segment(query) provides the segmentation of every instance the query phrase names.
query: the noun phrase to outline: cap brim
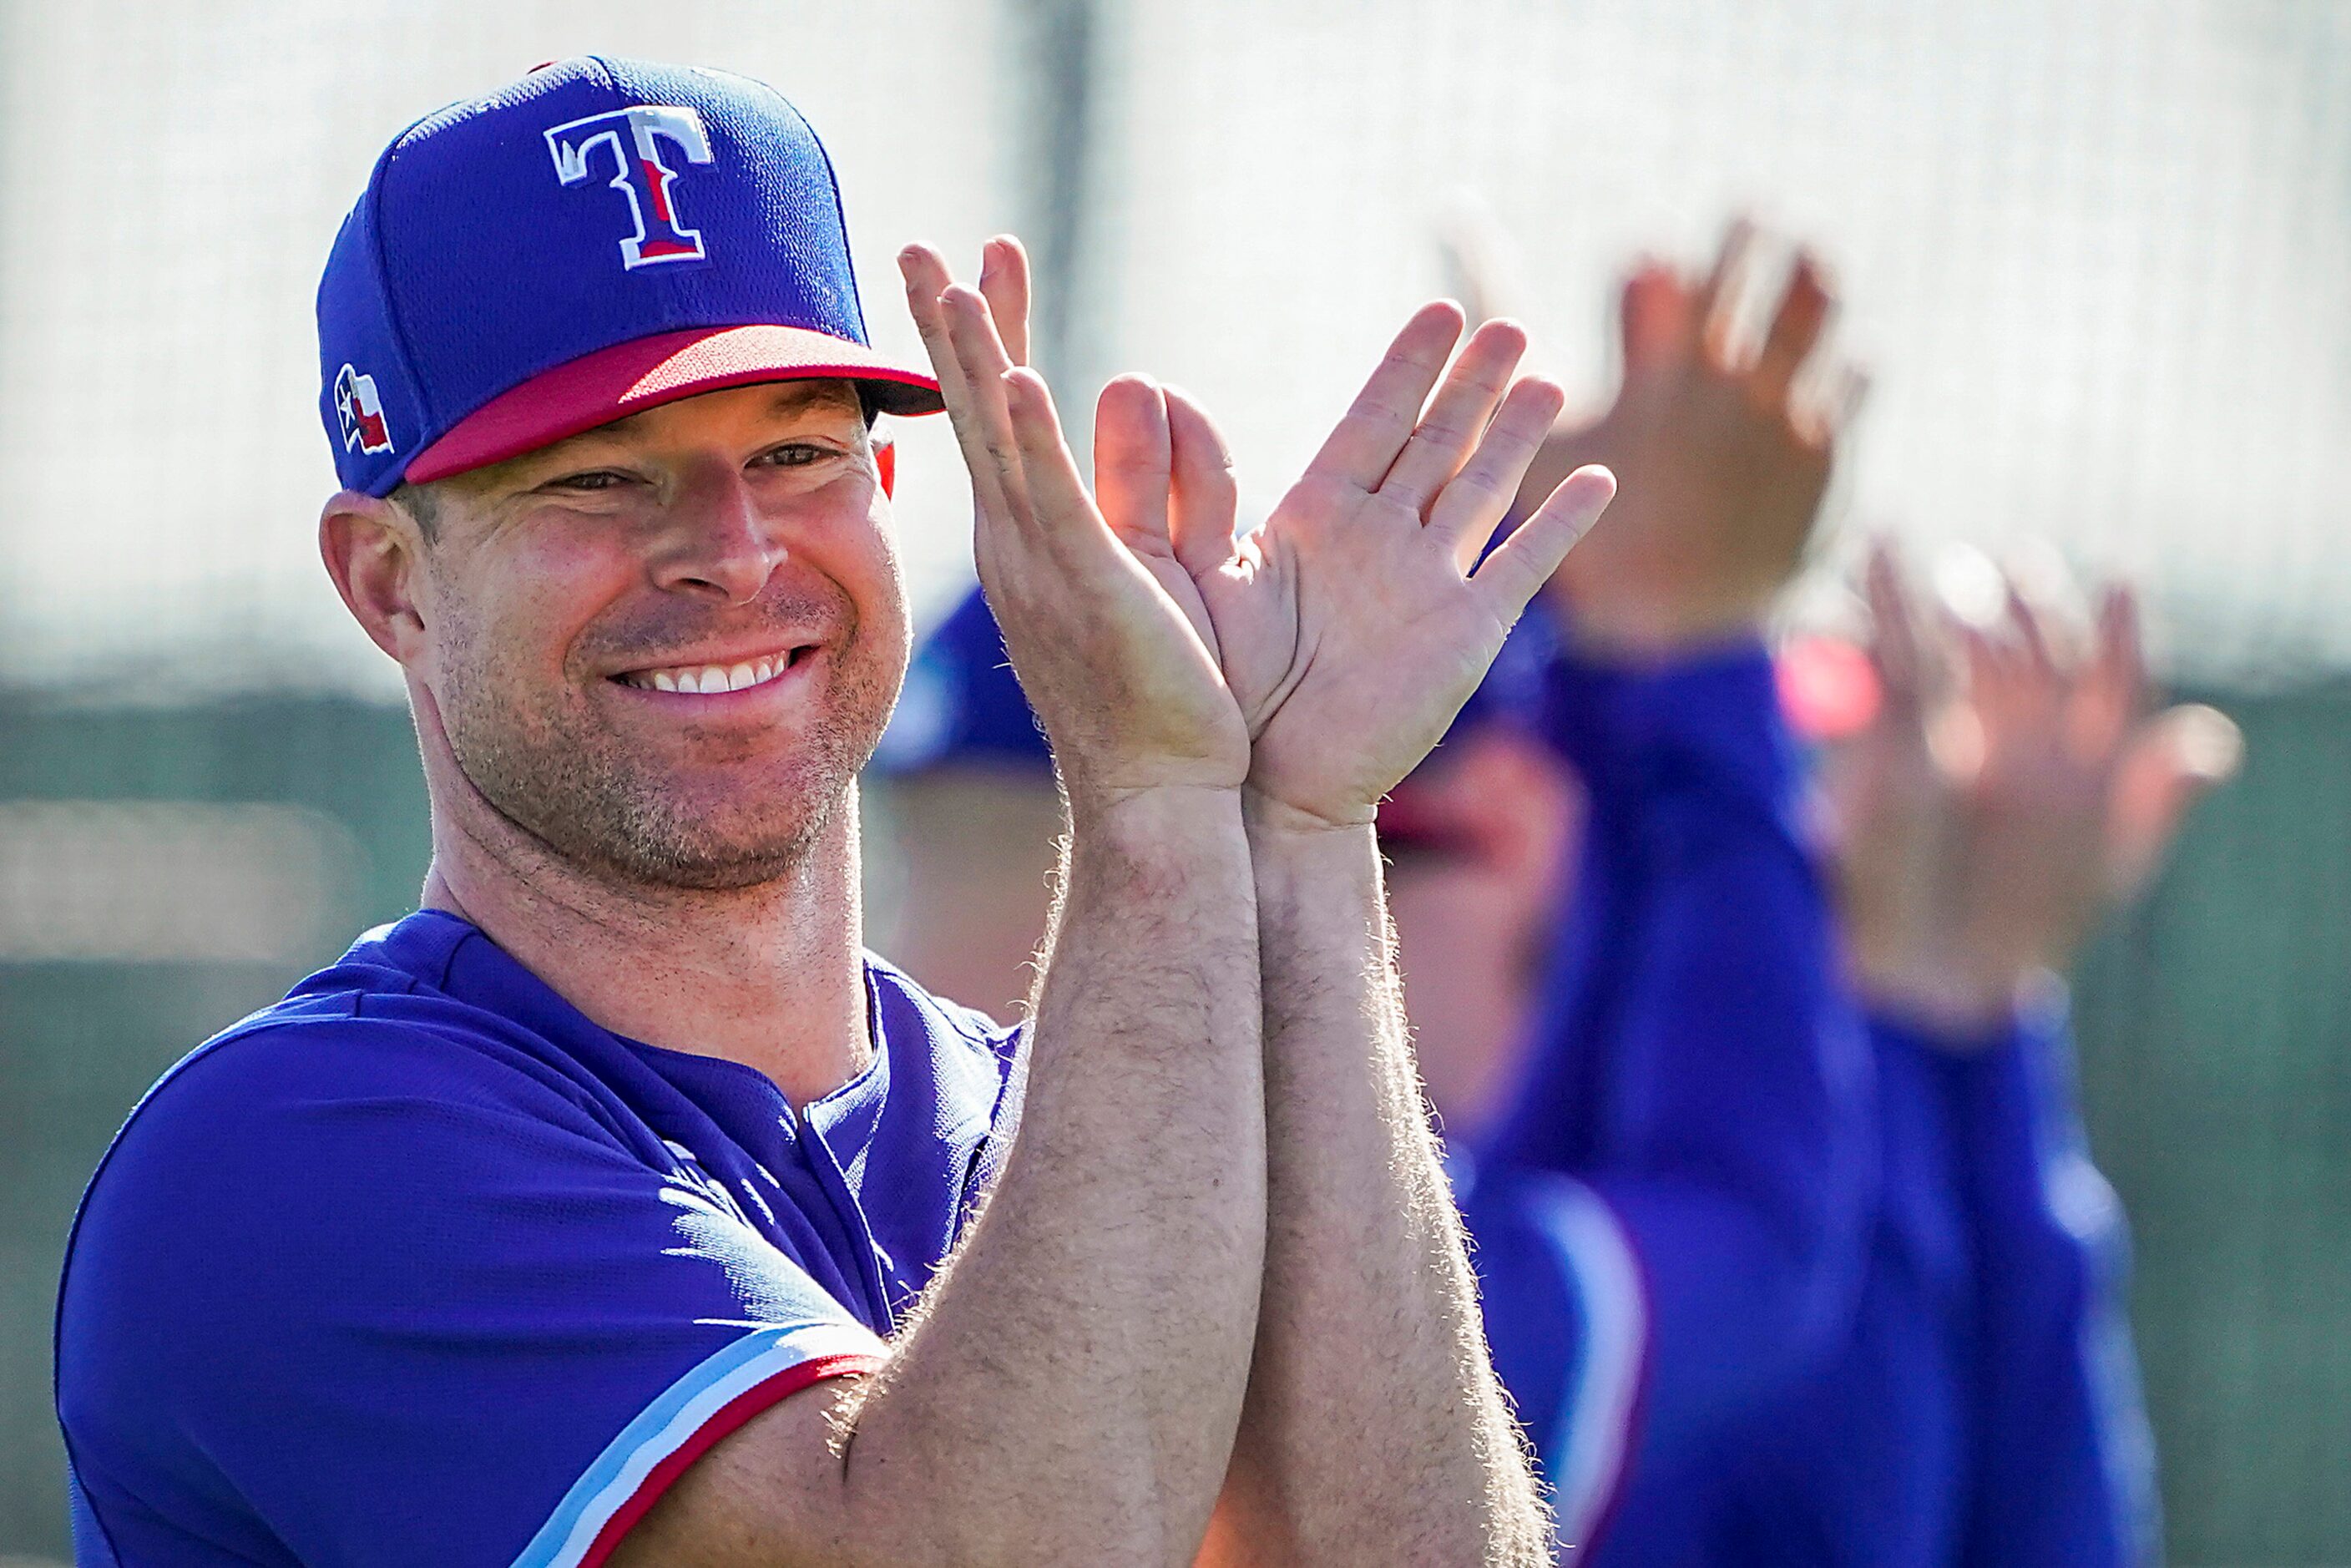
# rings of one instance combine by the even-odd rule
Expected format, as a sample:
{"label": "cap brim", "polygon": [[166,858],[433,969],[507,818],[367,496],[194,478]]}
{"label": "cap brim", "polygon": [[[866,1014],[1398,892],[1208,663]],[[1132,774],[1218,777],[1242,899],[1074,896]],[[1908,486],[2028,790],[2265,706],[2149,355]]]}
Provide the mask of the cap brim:
{"label": "cap brim", "polygon": [[502,462],[639,412],[705,392],[771,382],[834,378],[858,382],[883,412],[907,415],[938,413],[945,407],[935,380],[892,363],[863,345],[812,330],[778,325],[752,325],[670,331],[615,345],[541,372],[475,410],[411,460],[402,477],[420,484]]}

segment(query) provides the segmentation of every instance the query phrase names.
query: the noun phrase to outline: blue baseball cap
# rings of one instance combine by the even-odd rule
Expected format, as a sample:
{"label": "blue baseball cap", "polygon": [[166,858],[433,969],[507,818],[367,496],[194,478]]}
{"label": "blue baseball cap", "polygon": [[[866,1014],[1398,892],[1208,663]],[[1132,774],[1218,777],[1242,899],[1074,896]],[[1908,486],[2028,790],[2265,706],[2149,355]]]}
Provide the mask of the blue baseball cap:
{"label": "blue baseball cap", "polygon": [[344,486],[372,495],[503,461],[642,410],[723,387],[818,377],[853,380],[872,406],[897,414],[936,413],[943,405],[935,380],[875,352],[868,343],[831,162],[805,119],[772,88],[726,72],[585,56],[544,66],[502,89],[421,119],[386,148],[333,246],[318,294],[322,415]]}

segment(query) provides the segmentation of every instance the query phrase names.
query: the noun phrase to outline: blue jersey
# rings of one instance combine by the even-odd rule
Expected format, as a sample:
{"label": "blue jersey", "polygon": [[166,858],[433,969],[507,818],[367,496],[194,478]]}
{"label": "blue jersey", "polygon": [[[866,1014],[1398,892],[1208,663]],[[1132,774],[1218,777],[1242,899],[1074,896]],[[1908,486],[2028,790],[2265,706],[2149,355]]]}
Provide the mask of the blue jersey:
{"label": "blue jersey", "polygon": [[1860,1282],[1876,1156],[1867,1040],[1837,976],[1825,886],[1803,830],[1795,749],[1780,719],[1770,659],[1758,644],[1652,670],[1556,662],[1546,725],[1587,786],[1589,816],[1580,875],[1562,928],[1521,1091],[1486,1146],[1465,1205],[1477,1241],[1493,1353],[1556,1490],[1563,1542],[1615,1542],[1617,1562],[1671,1561],[1724,1440],[1755,1411],[1823,1365],[1849,1321]]}
{"label": "blue jersey", "polygon": [[2062,1001],[2051,995],[2023,1013],[2007,1037],[1936,1058],[1964,1164],[1961,1186],[1977,1270],[1973,1294],[1977,1306],[1975,1477],[1963,1516],[1961,1560],[1974,1568],[2141,1568],[2161,1553],[2154,1451],[2126,1312],[2128,1240],[2119,1199],[2092,1162],[2075,1100],[2073,1054]]}
{"label": "blue jersey", "polygon": [[1768,1410],[1741,1440],[1715,1502],[1710,1563],[1805,1561],[1839,1568],[2134,1568],[2158,1556],[2153,1458],[2122,1301],[2126,1244],[2116,1197],[2090,1163],[2072,1102],[2070,1056],[2061,1009],[2033,1010],[1994,1039],[1939,1041],[1894,1019],[1876,1020],[1884,1135],[1883,1195],[1868,1276],[1854,1328],[1833,1364]]}
{"label": "blue jersey", "polygon": [[[2035,1012],[1998,1040],[1938,1043],[1888,1019],[1868,1024],[1869,1073],[1850,1072],[1855,1015],[1834,976],[1822,889],[1802,873],[1790,764],[1768,685],[1751,652],[1644,674],[1564,670],[1557,732],[1593,787],[1595,831],[1586,868],[1604,879],[1576,895],[1548,1019],[1515,1118],[1464,1186],[1498,1369],[1518,1399],[1561,1502],[1563,1540],[1596,1544],[1599,1563],[2126,1568],[2154,1552],[2151,1458],[2120,1301],[2123,1245],[2118,1204],[2088,1160],[2073,1104],[2062,1013]],[[1742,1228],[1725,1194],[1687,1227],[1625,1201],[1625,1104],[1649,1107],[1647,1181],[1751,1185]],[[1818,1183],[1808,1209],[1799,1184],[1808,1166]]]}
{"label": "blue jersey", "polygon": [[534,1568],[598,1563],[698,1454],[763,1408],[817,1380],[877,1368],[891,1331],[946,1256],[1000,1159],[1017,1115],[1022,1055],[1014,1036],[930,997],[878,960],[866,965],[873,1061],[853,1082],[801,1108],[746,1065],[632,1042],[599,1028],[463,919],[426,911],[365,936],[336,965],[191,1054],[135,1110],[92,1181],[70,1241],[57,1317],[57,1398],[69,1457],[78,1562],[87,1564],[440,1564]]}
{"label": "blue jersey", "polygon": [[[1832,1355],[1859,1291],[1874,1150],[1866,1038],[1836,976],[1826,890],[1803,830],[1793,744],[1780,722],[1770,657],[1747,643],[1699,660],[1644,671],[1556,660],[1546,723],[1590,795],[1584,849],[1520,1093],[1494,1133],[1467,1203],[1489,1301],[1489,1337],[1558,1497],[1562,1542],[1625,1542],[1621,1561],[1667,1561],[1667,1542],[1689,1527],[1690,1494],[1712,1470],[1723,1437]],[[1564,1310],[1527,1310],[1555,1285]],[[1502,1278],[1514,1257],[1527,1261],[1523,1282]],[[1554,1339],[1564,1318],[1585,1332]]]}

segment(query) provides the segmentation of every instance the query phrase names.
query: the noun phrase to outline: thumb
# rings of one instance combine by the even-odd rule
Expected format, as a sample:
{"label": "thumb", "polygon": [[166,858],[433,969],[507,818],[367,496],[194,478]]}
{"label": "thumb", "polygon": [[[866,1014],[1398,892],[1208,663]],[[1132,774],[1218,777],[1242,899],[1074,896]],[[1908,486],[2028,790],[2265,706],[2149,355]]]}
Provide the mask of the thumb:
{"label": "thumb", "polygon": [[1173,496],[1170,521],[1173,547],[1179,562],[1195,580],[1216,570],[1232,556],[1238,502],[1231,454],[1221,434],[1206,412],[1187,394],[1172,386],[1163,389],[1171,441]]}
{"label": "thumb", "polygon": [[1167,407],[1161,388],[1147,377],[1128,373],[1107,382],[1098,401],[1094,437],[1096,498],[1104,520],[1123,538],[1137,543],[1168,540],[1171,453]]}
{"label": "thumb", "polygon": [[2242,734],[2233,721],[2210,706],[2190,705],[2176,707],[2143,724],[2126,745],[2115,771],[2108,816],[2106,891],[2116,900],[2128,900],[2142,892],[2161,864],[2190,806],[2235,774],[2242,762]]}

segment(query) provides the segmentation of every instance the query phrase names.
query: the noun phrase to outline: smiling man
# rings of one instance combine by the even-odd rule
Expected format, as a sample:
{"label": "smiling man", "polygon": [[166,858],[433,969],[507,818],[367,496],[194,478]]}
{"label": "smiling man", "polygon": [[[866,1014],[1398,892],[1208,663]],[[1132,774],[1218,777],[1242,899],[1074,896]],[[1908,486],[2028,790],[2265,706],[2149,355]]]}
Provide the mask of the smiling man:
{"label": "smiling man", "polygon": [[[993,243],[975,292],[919,247],[901,259],[937,382],[869,349],[829,162],[803,120],[769,89],[725,74],[582,57],[419,121],[389,147],[332,251],[319,295],[322,410],[343,485],[321,519],[321,553],[352,615],[404,673],[433,804],[434,857],[421,908],[189,1056],[134,1111],[84,1199],[59,1299],[57,1383],[83,1564],[969,1564],[1540,1561],[1545,1521],[1479,1338],[1465,1256],[1421,1115],[1387,953],[1372,810],[1443,731],[1524,606],[1611,494],[1604,474],[1578,476],[1471,573],[1561,398],[1514,376],[1524,334],[1489,323],[1453,360],[1460,313],[1423,309],[1259,537],[1235,547],[1232,480],[1216,431],[1181,395],[1125,377],[1104,393],[1090,495],[1024,352],[1029,281],[1017,245]],[[862,947],[855,784],[905,673],[908,623],[871,417],[947,406],[974,476],[977,557],[1021,678],[1051,736],[1071,821],[1061,904],[1027,1023],[1014,1031],[931,997]]]}

